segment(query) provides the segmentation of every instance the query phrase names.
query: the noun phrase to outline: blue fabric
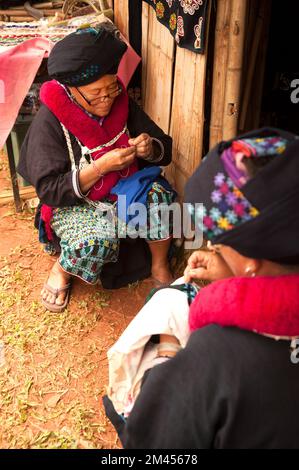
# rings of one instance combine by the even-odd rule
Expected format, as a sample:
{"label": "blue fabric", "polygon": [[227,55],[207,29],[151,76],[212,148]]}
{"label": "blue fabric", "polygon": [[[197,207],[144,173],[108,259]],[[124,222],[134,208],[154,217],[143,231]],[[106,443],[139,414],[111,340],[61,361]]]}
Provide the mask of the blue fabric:
{"label": "blue fabric", "polygon": [[[134,218],[136,214],[129,214],[128,211],[129,206],[134,203],[140,203],[146,206],[148,193],[151,189],[154,182],[158,182],[167,190],[175,193],[169,183],[164,178],[160,177],[162,171],[160,167],[153,166],[151,167],[147,167],[139,171],[127,178],[120,180],[114,188],[112,188],[111,193],[118,196],[122,195],[126,195],[126,207],[118,203],[118,217],[127,223],[133,218]],[[143,226],[147,225],[145,220]]]}

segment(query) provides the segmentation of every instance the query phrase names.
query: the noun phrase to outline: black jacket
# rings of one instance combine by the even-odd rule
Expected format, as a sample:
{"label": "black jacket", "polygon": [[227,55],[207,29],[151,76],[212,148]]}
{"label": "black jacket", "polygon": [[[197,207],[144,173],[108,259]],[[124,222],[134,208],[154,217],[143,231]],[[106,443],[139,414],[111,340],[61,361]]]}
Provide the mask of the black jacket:
{"label": "black jacket", "polygon": [[154,367],[148,374],[126,426],[119,430],[125,448],[182,449],[260,449],[299,448],[299,365],[291,363],[290,341],[278,341],[252,333],[233,328],[223,328],[213,325],[194,332],[186,347],[174,358],[161,365]]}

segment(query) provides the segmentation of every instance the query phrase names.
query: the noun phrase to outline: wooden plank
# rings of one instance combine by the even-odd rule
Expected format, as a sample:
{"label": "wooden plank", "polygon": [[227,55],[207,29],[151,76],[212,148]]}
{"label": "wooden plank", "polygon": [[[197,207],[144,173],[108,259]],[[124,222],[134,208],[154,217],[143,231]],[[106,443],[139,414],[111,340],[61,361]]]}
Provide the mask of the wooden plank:
{"label": "wooden plank", "polygon": [[190,176],[199,164],[202,158],[203,140],[205,95],[206,75],[207,55],[203,55],[195,54],[189,50],[178,48],[176,58],[174,90],[171,125],[171,134],[173,138],[174,145],[173,152],[173,158],[175,165],[186,178]]}
{"label": "wooden plank", "polygon": [[200,163],[203,155],[203,143],[205,116],[206,77],[208,58],[208,44],[211,9],[211,1],[207,15],[206,42],[205,55],[197,54],[185,49],[177,48],[176,57],[174,86],[171,125],[171,134],[173,138],[173,162],[169,171],[170,177],[174,177],[175,186],[181,197],[184,192],[184,187],[187,180],[193,173]]}
{"label": "wooden plank", "polygon": [[177,191],[179,200],[182,201],[184,193],[186,181],[190,178],[190,174],[186,172],[182,169],[177,161],[173,161],[169,166],[164,168],[164,175]]}
{"label": "wooden plank", "polygon": [[223,113],[225,96],[226,82],[226,76],[228,60],[229,42],[229,31],[231,8],[231,0],[218,0],[217,7],[217,13],[215,35],[214,57],[213,74],[212,97],[212,103],[210,129],[210,148],[213,148],[217,143],[223,139]]}
{"label": "wooden plank", "polygon": [[116,25],[123,35],[129,40],[129,2],[125,0],[116,0],[114,3],[114,21]]}
{"label": "wooden plank", "polygon": [[203,150],[203,140],[205,116],[204,117],[205,103],[206,80],[209,28],[211,9],[211,2],[207,16],[206,43],[205,55],[197,54],[185,49],[177,48],[176,55],[174,85],[171,121],[171,129],[170,133],[173,138],[173,161],[171,165],[165,169],[165,173],[178,192],[180,198],[182,198],[186,182],[201,162]]}
{"label": "wooden plank", "polygon": [[[27,186],[29,187],[25,187],[21,188],[19,192],[20,194],[21,199],[25,200],[30,199],[37,197],[35,189],[33,186]],[[2,191],[0,194],[0,206],[10,203],[15,201],[14,200],[13,191],[11,190],[5,190],[7,191]]]}
{"label": "wooden plank", "polygon": [[175,42],[168,29],[157,21],[155,11],[150,7],[148,11],[148,33],[143,35],[143,51],[147,50],[143,69],[144,77],[144,111],[167,133],[169,133],[172,96],[173,66],[174,58]]}

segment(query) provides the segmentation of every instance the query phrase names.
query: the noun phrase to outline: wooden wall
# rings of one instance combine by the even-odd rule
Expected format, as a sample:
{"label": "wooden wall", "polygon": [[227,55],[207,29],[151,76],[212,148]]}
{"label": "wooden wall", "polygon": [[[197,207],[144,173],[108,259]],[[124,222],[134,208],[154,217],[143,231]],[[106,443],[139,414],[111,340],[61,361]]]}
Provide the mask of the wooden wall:
{"label": "wooden wall", "polygon": [[162,129],[173,137],[173,163],[164,170],[169,179],[176,187],[180,195],[182,195],[185,183],[188,178],[201,161],[202,155],[206,73],[206,55],[199,55],[185,49],[179,48],[167,28],[160,24],[156,18],[155,11],[143,1],[142,28],[143,28],[142,47],[143,73],[143,98],[144,110],[160,125]]}
{"label": "wooden wall", "polygon": [[[143,1],[142,23],[142,100],[144,109],[155,122],[167,133],[173,137],[173,163],[164,170],[167,176],[176,187],[181,195],[187,178],[191,175],[200,162],[202,157],[206,68],[206,55],[199,55],[178,47],[167,28],[160,24],[156,18],[155,11]],[[128,16],[128,2],[121,0],[114,1],[115,22],[125,35],[128,27],[124,24]]]}
{"label": "wooden wall", "polygon": [[174,58],[175,46],[174,41],[168,30],[157,21],[154,10],[145,3],[143,3],[142,28],[143,28],[142,47],[142,89],[143,105],[144,109],[159,126],[167,133],[169,133],[170,127],[172,96]]}
{"label": "wooden wall", "polygon": [[[213,81],[211,102],[206,104],[211,108],[211,119],[209,123],[210,135],[210,147],[214,146],[219,140],[232,138],[237,134],[241,111],[242,76],[243,71],[245,33],[249,28],[247,23],[248,17],[248,0],[217,0],[216,28],[211,33],[210,38],[214,36],[214,50],[211,49],[210,41],[206,41],[206,51],[203,56],[179,47],[167,29],[157,21],[154,10],[143,1],[142,24],[142,68],[143,72],[142,87],[143,103],[144,109],[159,126],[173,137],[173,163],[165,169],[165,173],[181,195],[186,181],[200,163],[203,156],[203,147],[205,115],[206,85],[208,51],[213,55]],[[115,21],[124,34],[127,34],[128,2],[124,0],[114,1]],[[269,0],[259,0],[263,3]]]}

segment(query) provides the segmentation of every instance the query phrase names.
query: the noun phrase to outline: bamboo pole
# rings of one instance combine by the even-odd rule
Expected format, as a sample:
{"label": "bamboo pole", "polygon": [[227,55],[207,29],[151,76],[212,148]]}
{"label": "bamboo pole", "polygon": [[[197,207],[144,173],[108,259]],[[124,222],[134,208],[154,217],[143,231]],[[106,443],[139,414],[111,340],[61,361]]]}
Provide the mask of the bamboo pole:
{"label": "bamboo pole", "polygon": [[217,13],[215,33],[214,60],[213,71],[212,100],[211,111],[210,134],[210,148],[214,147],[223,137],[223,114],[225,94],[226,75],[228,62],[229,38],[229,30],[231,10],[231,0],[218,0],[217,9]]}
{"label": "bamboo pole", "polygon": [[[51,1],[42,3],[34,4],[31,6],[36,9],[42,9],[47,8],[45,9],[53,8],[57,8],[62,7],[63,3],[63,1]],[[20,6],[13,6],[9,8],[12,10],[19,10],[20,8]],[[24,0],[24,4],[25,2],[25,0]]]}
{"label": "bamboo pole", "polygon": [[223,139],[226,140],[233,138],[237,134],[240,102],[242,70],[244,50],[245,30],[245,24],[247,8],[247,0],[231,0],[231,13],[230,20],[229,43],[228,65],[226,79],[225,100],[223,114]]}
{"label": "bamboo pole", "polygon": [[[24,17],[28,16],[28,12],[24,10],[14,10],[8,9],[10,10],[0,10],[0,15],[10,16],[17,17]],[[54,16],[56,12],[61,12],[61,10],[57,9],[51,9],[49,10],[43,10],[44,17],[45,16]]]}
{"label": "bamboo pole", "polygon": [[[31,199],[37,197],[35,189],[33,186],[27,186],[29,187],[20,188],[20,191],[19,191],[21,199],[24,200]],[[13,191],[11,190],[5,190],[0,193],[0,206],[5,205],[14,201]]]}
{"label": "bamboo pole", "polygon": [[26,16],[10,16],[9,19],[10,17],[10,22],[31,22],[36,20],[32,17]]}
{"label": "bamboo pole", "polygon": [[2,15],[11,16],[28,16],[28,13],[24,10],[15,10],[9,9],[7,10],[0,10],[0,14]]}
{"label": "bamboo pole", "polygon": [[142,54],[141,52],[142,58],[142,104],[143,108],[145,108],[147,88],[147,61],[149,42],[149,10],[150,6],[143,1],[142,8]]}

